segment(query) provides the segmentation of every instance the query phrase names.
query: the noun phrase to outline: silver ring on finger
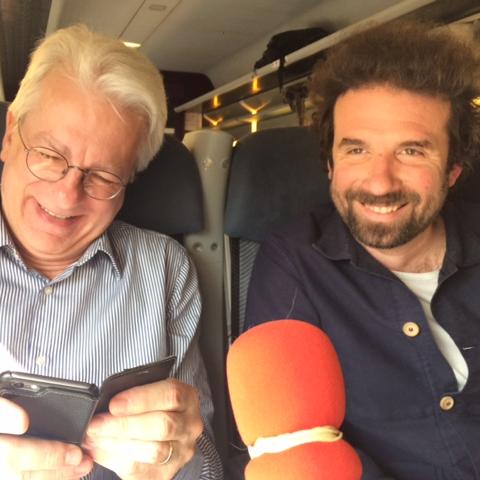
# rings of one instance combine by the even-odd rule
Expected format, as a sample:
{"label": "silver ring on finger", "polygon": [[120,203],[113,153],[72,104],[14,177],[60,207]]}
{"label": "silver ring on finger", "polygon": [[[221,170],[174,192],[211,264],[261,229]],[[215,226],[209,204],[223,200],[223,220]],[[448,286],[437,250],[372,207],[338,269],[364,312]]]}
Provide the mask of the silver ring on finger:
{"label": "silver ring on finger", "polygon": [[165,459],[158,464],[160,465],[164,465],[168,463],[171,459],[173,454],[173,446],[171,441],[169,441],[169,451]]}

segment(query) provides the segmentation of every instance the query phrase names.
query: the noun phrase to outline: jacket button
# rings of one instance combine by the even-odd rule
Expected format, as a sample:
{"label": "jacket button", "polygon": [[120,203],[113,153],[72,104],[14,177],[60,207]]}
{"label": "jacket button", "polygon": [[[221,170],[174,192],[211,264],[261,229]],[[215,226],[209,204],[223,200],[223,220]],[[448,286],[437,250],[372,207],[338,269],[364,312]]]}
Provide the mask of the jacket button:
{"label": "jacket button", "polygon": [[453,397],[448,395],[444,396],[443,396],[440,401],[440,407],[443,411],[447,411],[451,410],[454,406],[455,405],[455,401]]}
{"label": "jacket button", "polygon": [[409,337],[416,337],[420,332],[420,328],[417,323],[413,322],[407,322],[403,325],[402,329],[404,334]]}

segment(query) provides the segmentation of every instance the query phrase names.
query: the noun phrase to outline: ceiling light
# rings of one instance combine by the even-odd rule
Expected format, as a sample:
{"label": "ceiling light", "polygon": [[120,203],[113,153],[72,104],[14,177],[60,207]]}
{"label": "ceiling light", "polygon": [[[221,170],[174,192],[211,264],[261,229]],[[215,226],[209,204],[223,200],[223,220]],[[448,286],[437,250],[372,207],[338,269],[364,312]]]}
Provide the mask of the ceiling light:
{"label": "ceiling light", "polygon": [[250,113],[250,114],[255,115],[266,106],[268,105],[268,102],[265,102],[260,105],[256,107],[254,107],[250,106],[247,102],[242,100],[242,101],[239,102],[242,107]]}
{"label": "ceiling light", "polygon": [[123,44],[128,47],[131,48],[138,48],[142,45],[140,43],[124,41]]}
{"label": "ceiling light", "polygon": [[203,117],[214,127],[218,126],[223,120],[223,117],[220,117],[216,119],[213,118],[208,116],[207,114],[203,114]]}

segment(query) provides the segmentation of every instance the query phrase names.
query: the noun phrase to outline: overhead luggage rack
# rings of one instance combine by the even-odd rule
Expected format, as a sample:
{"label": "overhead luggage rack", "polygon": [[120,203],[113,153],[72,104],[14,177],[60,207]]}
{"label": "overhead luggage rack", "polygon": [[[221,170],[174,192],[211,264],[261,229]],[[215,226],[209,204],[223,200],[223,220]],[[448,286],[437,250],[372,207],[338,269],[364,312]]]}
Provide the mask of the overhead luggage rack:
{"label": "overhead luggage rack", "polygon": [[[420,18],[441,23],[465,22],[474,23],[480,15],[480,6],[477,0],[458,0],[454,2],[447,0],[404,0],[358,22],[354,23],[285,56],[283,76],[283,87],[279,88],[278,77],[279,59],[257,70],[252,71],[226,84],[175,108],[176,113],[184,112],[186,116],[186,130],[203,128],[227,130],[234,134],[239,128],[244,133],[255,130],[260,122],[268,121],[275,126],[272,122],[280,117],[290,115],[292,121],[284,123],[290,125],[299,124],[285,98],[285,94],[290,88],[307,83],[312,67],[324,54],[326,50],[356,32],[370,27],[372,23],[383,23],[399,18]],[[308,112],[310,106],[307,100],[305,107]]]}

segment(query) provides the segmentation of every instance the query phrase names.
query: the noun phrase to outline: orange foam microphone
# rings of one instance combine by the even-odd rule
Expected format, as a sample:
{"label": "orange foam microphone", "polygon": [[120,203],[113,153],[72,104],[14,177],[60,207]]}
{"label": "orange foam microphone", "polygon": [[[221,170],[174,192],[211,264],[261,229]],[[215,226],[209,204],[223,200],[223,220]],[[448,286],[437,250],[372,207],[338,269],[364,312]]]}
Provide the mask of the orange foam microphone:
{"label": "orange foam microphone", "polygon": [[259,325],[242,334],[232,345],[227,355],[227,374],[229,391],[235,419],[241,438],[248,447],[251,459],[245,470],[245,480],[360,480],[362,472],[361,462],[355,450],[343,439],[340,428],[345,416],[345,392],[343,376],[337,355],[331,342],[324,332],[312,325],[299,320],[277,320]]}

